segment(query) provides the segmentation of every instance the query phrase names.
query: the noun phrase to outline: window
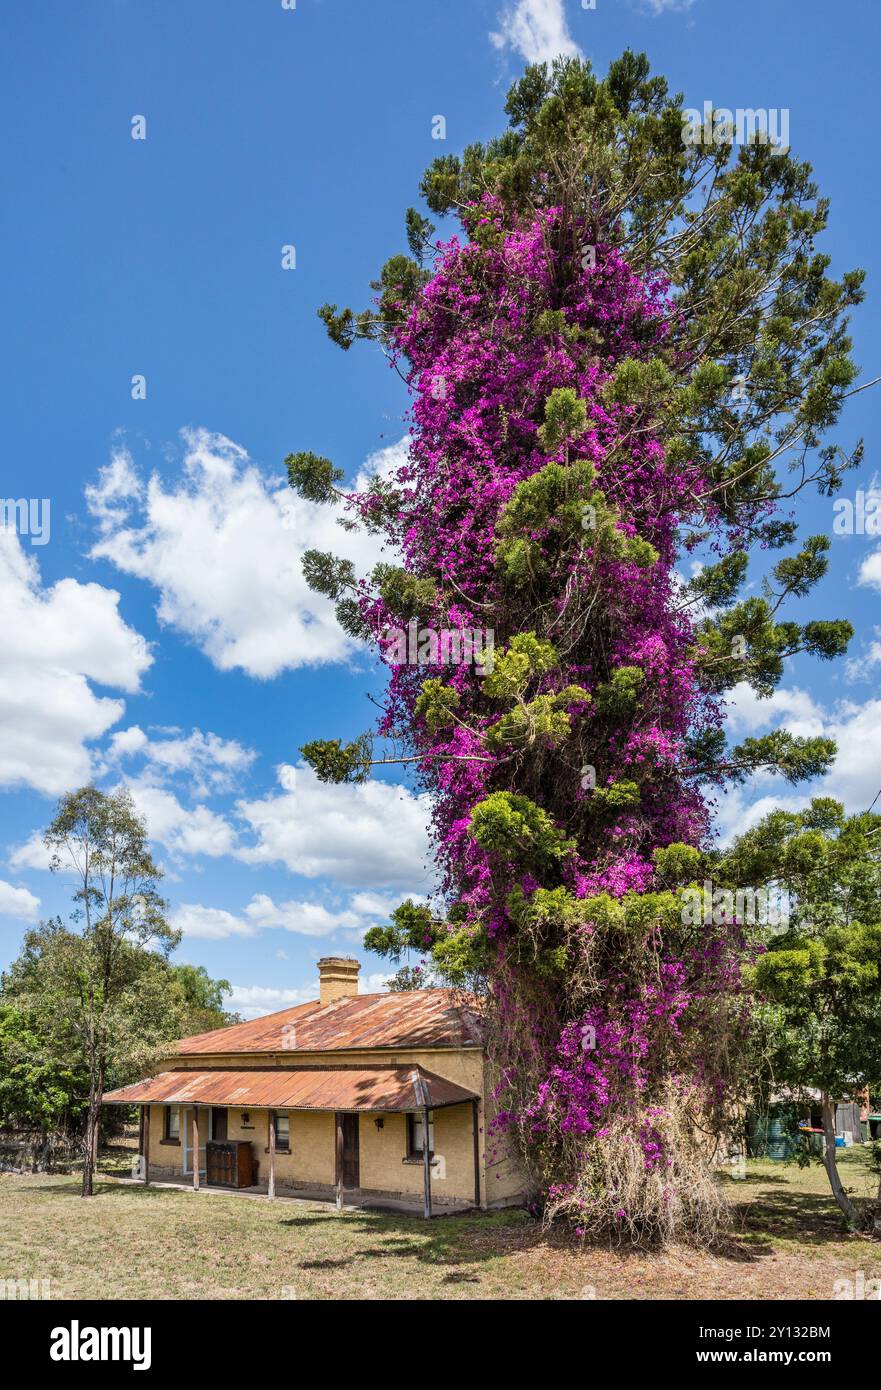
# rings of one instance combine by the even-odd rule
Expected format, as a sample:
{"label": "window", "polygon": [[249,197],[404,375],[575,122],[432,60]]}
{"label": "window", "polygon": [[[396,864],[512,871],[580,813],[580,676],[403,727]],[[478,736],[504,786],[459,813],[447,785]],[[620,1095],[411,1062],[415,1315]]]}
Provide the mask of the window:
{"label": "window", "polygon": [[[423,1133],[424,1127],[423,1112],[408,1115],[408,1143],[409,1157],[423,1156]],[[428,1139],[430,1156],[434,1153],[434,1135],[433,1112],[429,1111],[429,1134]]]}
{"label": "window", "polygon": [[276,1145],[277,1149],[285,1150],[289,1150],[290,1145],[289,1126],[289,1115],[285,1113],[276,1112],[275,1117],[275,1123]]}
{"label": "window", "polygon": [[179,1129],[180,1117],[179,1107],[168,1105],[164,1107],[164,1139],[173,1142],[179,1142],[180,1133]]}

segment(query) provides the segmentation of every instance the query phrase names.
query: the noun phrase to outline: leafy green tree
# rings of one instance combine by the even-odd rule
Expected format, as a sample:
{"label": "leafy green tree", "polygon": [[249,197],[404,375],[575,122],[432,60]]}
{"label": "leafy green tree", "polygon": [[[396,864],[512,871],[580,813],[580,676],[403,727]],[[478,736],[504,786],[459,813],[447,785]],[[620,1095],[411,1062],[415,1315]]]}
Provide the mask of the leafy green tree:
{"label": "leafy green tree", "polygon": [[32,1012],[21,1010],[0,994],[0,1121],[4,1126],[38,1129],[43,1134],[76,1126],[86,1105],[87,1073],[72,1057],[65,1062],[48,1053],[44,1046],[38,1020]]}
{"label": "leafy green tree", "polygon": [[17,1093],[19,1123],[26,1122],[27,1112],[52,1111],[52,1090],[70,1087],[71,1101],[66,1128],[81,1137],[86,1151],[97,1157],[97,1128],[89,1131],[89,1102],[92,1076],[91,1053],[94,1038],[101,1039],[104,1050],[103,1080],[105,1089],[124,1084],[152,1070],[172,1040],[182,1035],[189,1012],[182,992],[162,955],[127,941],[121,943],[114,960],[109,988],[99,1007],[90,1008],[89,995],[96,975],[95,946],[87,937],[54,920],[27,933],[21,954],[4,977],[0,1001],[16,1015],[19,1028],[27,1026],[32,1071],[24,1076]]}
{"label": "leafy green tree", "polygon": [[[82,937],[54,921],[28,933],[21,953],[0,981],[0,1123],[52,1133],[82,1134],[88,1111],[89,1069],[79,1006],[69,1000],[89,969],[88,948]],[[125,942],[116,969],[117,1005],[104,1018],[109,1041],[105,1079],[107,1087],[122,1085],[152,1070],[176,1038],[237,1023],[240,1017],[223,1009],[223,995],[230,989],[227,980],[212,980],[203,966],[169,964],[164,955]]]}
{"label": "leafy green tree", "polygon": [[730,883],[769,886],[789,902],[787,929],[772,936],[749,972],[759,1002],[759,1024],[767,1051],[766,1064],[774,1083],[802,1093],[814,1088],[820,1093],[825,1139],[824,1163],[835,1200],[851,1225],[861,1225],[861,1216],[843,1185],[837,1168],[835,1142],[835,1100],[858,1094],[879,1075],[881,1061],[881,816],[868,813],[846,816],[842,805],[830,798],[815,798],[807,810],[797,813],[775,811],[738,840],[720,867]]}
{"label": "leafy green tree", "polygon": [[88,1098],[84,1142],[83,1196],[92,1196],[102,1098],[110,1067],[136,1062],[157,1033],[156,1020],[167,1008],[167,970],[156,963],[176,945],[180,935],[167,923],[166,905],[157,888],[162,875],[149,850],[145,824],[136,814],[129,794],[124,789],[108,795],[90,785],[63,797],[44,838],[54,870],[74,874],[72,930],[53,922],[28,934],[19,984],[32,983],[21,1001],[39,1017],[56,1019],[60,1025],[54,1036],[69,1034],[88,1071]]}
{"label": "leafy green tree", "polygon": [[428,980],[424,967],[418,965],[414,966],[404,965],[388,980],[388,988],[390,992],[408,992],[426,987]]}
{"label": "leafy green tree", "polygon": [[224,1008],[223,997],[232,990],[229,981],[225,979],[213,980],[204,966],[194,966],[190,964],[171,964],[170,969],[173,982],[181,989],[185,1008],[181,1031],[183,1037],[231,1025],[242,1020],[239,1015]]}

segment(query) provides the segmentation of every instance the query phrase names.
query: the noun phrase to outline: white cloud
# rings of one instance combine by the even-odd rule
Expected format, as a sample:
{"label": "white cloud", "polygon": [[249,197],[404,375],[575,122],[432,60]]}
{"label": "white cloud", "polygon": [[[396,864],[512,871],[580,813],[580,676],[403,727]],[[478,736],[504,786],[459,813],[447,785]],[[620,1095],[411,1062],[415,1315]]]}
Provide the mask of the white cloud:
{"label": "white cloud", "polygon": [[[241,1014],[249,1020],[296,1005],[313,1001],[319,997],[319,982],[317,976],[312,983],[302,988],[285,988],[254,985],[232,985],[231,994],[224,999],[225,1007]],[[387,991],[389,973],[375,973],[359,979],[359,994],[383,993]]]}
{"label": "white cloud", "polygon": [[718,797],[715,821],[724,842],[749,828],[774,808],[798,811],[814,796],[830,796],[842,802],[849,814],[867,810],[881,788],[881,699],[870,699],[862,704],[844,699],[828,710],[817,704],[808,693],[797,688],[778,690],[769,700],[758,700],[747,686],[738,686],[733,693],[734,704],[729,725],[735,739],[781,726],[797,736],[831,736],[838,748],[832,767],[824,776],[806,784],[793,785],[766,770],[758,773],[746,784]]}
{"label": "white cloud", "polygon": [[239,1013],[247,1020],[255,1019],[267,1014],[314,1000],[318,994],[318,984],[316,979],[314,987],[302,989],[288,989],[257,986],[232,985],[231,994],[225,998],[224,1004],[227,1009]]}
{"label": "white cloud", "polygon": [[321,904],[301,901],[288,901],[277,904],[266,894],[259,894],[254,897],[245,910],[248,920],[256,927],[282,928],[288,931],[308,936],[325,936],[340,930],[357,930],[361,924],[361,917],[350,909],[333,911]]}
{"label": "white cloud", "polygon": [[148,782],[135,779],[128,783],[137,813],[145,820],[149,837],[176,857],[200,855],[218,857],[232,853],[236,846],[236,833],[232,826],[220,815],[212,811],[205,804],[184,805],[172,791]]}
{"label": "white cloud", "polygon": [[881,590],[881,548],[877,548],[863,560],[859,568],[858,579],[859,584]]}
{"label": "white cloud", "polygon": [[[351,897],[351,906],[353,910],[365,916],[378,917],[390,917],[392,913],[401,903],[401,895],[381,895],[374,892],[365,891],[356,893]],[[422,897],[418,894],[407,894],[415,902],[423,901]]]}
{"label": "white cloud", "polygon": [[[239,917],[223,908],[206,908],[198,902],[183,903],[171,914],[175,924],[185,935],[219,941],[229,937],[250,937],[266,929],[289,931],[305,937],[328,937],[340,930],[358,937],[369,927],[389,916],[388,904],[373,894],[354,894],[348,906],[328,906],[321,902],[301,902],[294,899],[284,902],[274,902],[266,892],[257,892]],[[278,959],[288,959],[284,951],[278,951]],[[400,899],[388,899],[395,907]]]}
{"label": "white cloud", "polygon": [[640,6],[649,12],[652,16],[657,17],[667,13],[678,13],[690,10],[696,0],[640,0]]}
{"label": "white cloud", "polygon": [[280,928],[306,936],[324,936],[339,931],[361,934],[378,920],[387,920],[401,901],[399,896],[383,897],[370,891],[353,894],[346,908],[330,908],[320,903],[292,900],[276,904],[267,894],[256,894],[244,911],[250,922],[259,927]]}
{"label": "white cloud", "polygon": [[823,734],[826,714],[807,692],[796,687],[776,690],[769,698],[760,698],[747,683],[741,683],[733,689],[727,699],[727,724],[730,732],[738,736],[753,734],[756,730],[776,727],[782,720],[789,732],[801,737]]}
{"label": "white cloud", "polygon": [[170,921],[174,928],[182,931],[185,937],[212,940],[221,940],[236,936],[255,936],[258,928],[225,910],[196,904],[182,903],[170,915]]}
{"label": "white cloud", "polygon": [[[326,937],[342,931],[358,937],[378,920],[388,918],[389,912],[385,902],[369,894],[355,894],[346,907],[330,906],[314,901],[287,900],[277,903],[266,893],[254,894],[240,917],[223,909],[205,907],[199,904],[184,904],[174,913],[174,922],[186,935],[220,940],[231,936],[252,936],[265,929],[280,929],[306,937]],[[279,958],[286,959],[284,952],[279,952]]]}
{"label": "white cloud", "polygon": [[550,61],[557,56],[580,56],[581,51],[569,33],[563,0],[512,0],[498,16],[499,30],[490,34],[490,40],[496,48],[513,50],[530,63]]}
{"label": "white cloud", "polygon": [[278,775],[282,791],[257,800],[237,802],[237,811],[257,836],[256,844],[238,853],[247,863],[282,863],[290,870],[310,878],[326,875],[342,885],[364,888],[401,886],[405,892],[425,888],[424,862],[428,853],[429,796],[414,796],[408,789],[377,781],[360,784],[331,785],[320,782],[310,768],[281,765]]}
{"label": "white cloud", "polygon": [[[124,784],[131,793],[136,812],[145,821],[149,838],[167,851],[176,860],[188,857],[202,856],[216,858],[235,853],[238,843],[235,829],[224,816],[213,811],[203,803],[185,804],[174,791],[145,778],[134,777]],[[50,856],[42,840],[42,832],[35,832],[24,842],[12,849],[8,857],[9,866],[15,870],[29,869],[49,870]]]}
{"label": "white cloud", "polygon": [[94,583],[82,584],[68,577],[44,588],[36,559],[25,555],[14,533],[0,527],[0,610],[3,616],[3,659],[0,665],[0,725],[4,730],[0,754],[0,786],[26,785],[51,796],[59,795],[88,780],[93,768],[89,742],[99,738],[123,716],[124,701],[95,694],[91,683],[128,692],[137,692],[142,674],[153,661],[144,638],[124,622],[118,613],[119,593]]}
{"label": "white cloud", "polygon": [[[348,917],[335,925],[357,928],[361,919],[388,914],[404,893],[417,898],[428,887],[424,864],[428,854],[429,798],[392,784],[370,781],[360,786],[321,784],[310,768],[283,765],[277,770],[281,790],[253,800],[238,800],[234,816],[216,812],[203,802],[192,804],[155,779],[149,770],[126,781],[138,813],[144,818],[150,838],[177,859],[189,856],[232,856],[250,865],[279,864],[307,878],[329,877],[342,886],[359,889]],[[310,905],[295,902],[271,907],[275,913],[299,915],[300,929],[310,935],[335,928]],[[16,868],[46,868],[46,853],[36,835],[13,851],[8,862]],[[244,763],[251,757],[236,744],[229,760]],[[379,896],[374,889],[390,890]]]}
{"label": "white cloud", "polygon": [[144,780],[158,780],[186,773],[187,782],[200,795],[228,791],[234,787],[239,776],[248,771],[257,755],[234,740],[226,740],[213,733],[195,729],[185,738],[178,729],[158,730],[162,737],[150,738],[139,726],[134,725],[113,735],[108,754],[108,762],[121,762],[127,758],[142,757],[145,761]]}
{"label": "white cloud", "polygon": [[870,674],[874,668],[881,664],[881,628],[875,626],[874,631],[875,635],[863,652],[862,656],[849,658],[846,664],[846,675],[848,680],[855,681],[870,679]]}
{"label": "white cloud", "polygon": [[357,492],[365,491],[374,478],[379,478],[387,481],[394,478],[400,468],[408,461],[410,445],[410,435],[405,435],[400,439],[371,453],[356,477],[353,490]]}
{"label": "white cloud", "polygon": [[12,849],[8,857],[8,864],[14,870],[31,869],[49,871],[50,867],[51,854],[43,842],[42,832],[36,831],[26,841]]}
{"label": "white cloud", "polygon": [[359,977],[359,994],[388,993],[388,983],[394,971],[372,973],[364,977]]}
{"label": "white cloud", "polygon": [[[763,778],[760,774],[743,785],[733,787],[723,794],[717,794],[713,825],[718,834],[719,843],[725,845],[751,828],[773,810],[798,811],[810,802],[811,793],[792,794],[792,788],[781,779]],[[774,782],[779,788],[779,794],[771,793],[755,796],[763,782]]]}
{"label": "white cloud", "polygon": [[110,463],[101,470],[99,484],[85,487],[87,504],[102,533],[112,532],[126,524],[132,507],[143,499],[145,491],[144,486],[136,471],[130,455],[124,447],[118,447],[113,452]]}
{"label": "white cloud", "polygon": [[0,879],[0,917],[4,917],[22,921],[34,921],[39,913],[40,899],[26,889],[16,887]]}
{"label": "white cloud", "polygon": [[112,759],[118,759],[140,753],[146,748],[149,742],[147,735],[139,726],[135,725],[123,730],[115,732],[110,741],[108,756]]}
{"label": "white cloud", "polygon": [[[251,917],[270,912],[278,919],[263,925],[283,926],[315,936],[338,928],[358,930],[366,919],[389,915],[404,893],[418,899],[426,887],[428,797],[391,784],[372,781],[359,786],[321,784],[309,768],[283,765],[278,772],[281,791],[255,800],[238,800],[235,810],[242,825],[200,801],[192,803],[155,778],[152,766],[125,781],[138,814],[145,820],[149,837],[176,859],[198,856],[217,858],[230,855],[250,865],[279,864],[307,878],[328,877],[345,887],[359,888],[346,911],[337,914],[304,902],[273,903],[263,896]],[[197,759],[217,755],[222,763],[210,791],[222,789],[229,768],[248,767],[252,755],[236,743],[201,734],[169,742],[172,752],[153,740],[145,745],[130,728],[122,732],[121,744],[144,750],[176,771],[186,767],[195,748]],[[48,855],[38,832],[11,851],[8,863],[15,869],[48,869]],[[211,784],[214,774],[209,761],[205,779]],[[375,889],[394,890],[380,895]]]}
{"label": "white cloud", "polygon": [[881,699],[871,699],[861,705],[843,701],[829,720],[825,732],[837,741],[838,750],[833,767],[823,780],[821,792],[843,801],[848,810],[854,812],[867,810],[881,788]]}
{"label": "white cloud", "polygon": [[[145,487],[138,482],[130,455],[119,449],[85,496],[102,534],[91,555],[108,559],[120,570],[148,581],[159,591],[158,616],[160,621],[190,637],[220,670],[240,669],[257,678],[271,678],[284,670],[350,659],[359,648],[339,627],[331,601],[307,588],[300,562],[306,548],[328,550],[351,559],[360,573],[370,569],[382,553],[377,538],[343,530],[336,524],[338,509],[306,502],[280,480],[268,481],[238,445],[219,435],[200,430],[184,432],[183,478],[169,485],[154,473]],[[387,470],[406,456],[404,440],[369,459],[360,482],[372,471]]]}

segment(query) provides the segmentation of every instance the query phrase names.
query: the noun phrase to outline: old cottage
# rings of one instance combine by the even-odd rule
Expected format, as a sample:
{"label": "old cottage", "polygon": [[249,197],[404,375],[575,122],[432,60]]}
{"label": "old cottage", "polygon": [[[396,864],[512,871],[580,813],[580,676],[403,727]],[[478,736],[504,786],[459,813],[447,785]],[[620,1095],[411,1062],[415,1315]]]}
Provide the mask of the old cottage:
{"label": "old cottage", "polygon": [[523,1179],[502,1145],[486,1133],[492,1115],[491,1088],[476,1002],[445,988],[381,994],[357,994],[359,962],[334,956],[319,961],[320,998],[258,1019],[180,1040],[155,1076],[104,1095],[104,1103],[141,1106],[141,1179],[236,1187],[282,1195],[353,1200],[411,1199],[426,1214],[470,1206],[489,1207],[518,1201]]}

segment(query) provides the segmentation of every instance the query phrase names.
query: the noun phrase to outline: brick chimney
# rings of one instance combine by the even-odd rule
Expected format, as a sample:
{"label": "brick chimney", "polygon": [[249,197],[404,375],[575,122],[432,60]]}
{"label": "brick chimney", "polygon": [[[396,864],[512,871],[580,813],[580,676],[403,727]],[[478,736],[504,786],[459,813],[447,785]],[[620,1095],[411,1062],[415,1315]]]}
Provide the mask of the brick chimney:
{"label": "brick chimney", "polygon": [[360,962],[352,958],[344,957],[326,957],[318,961],[320,984],[320,1005],[328,1005],[340,999],[356,996],[358,992],[358,976],[360,969]]}

